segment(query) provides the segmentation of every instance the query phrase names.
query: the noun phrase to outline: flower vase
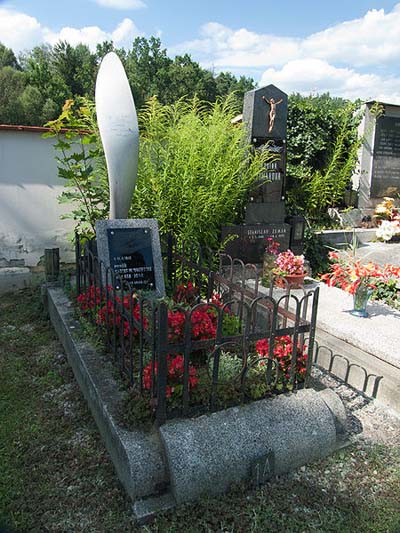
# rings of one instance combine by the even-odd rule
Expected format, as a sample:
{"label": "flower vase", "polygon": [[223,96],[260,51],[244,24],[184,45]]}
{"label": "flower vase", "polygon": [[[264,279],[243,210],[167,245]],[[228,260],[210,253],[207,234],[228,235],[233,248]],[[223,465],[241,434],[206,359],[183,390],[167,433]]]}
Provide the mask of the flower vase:
{"label": "flower vase", "polygon": [[368,314],[366,310],[367,304],[369,299],[373,292],[371,288],[367,285],[361,282],[356,289],[353,296],[354,300],[354,308],[350,312],[352,315],[360,317],[368,317]]}

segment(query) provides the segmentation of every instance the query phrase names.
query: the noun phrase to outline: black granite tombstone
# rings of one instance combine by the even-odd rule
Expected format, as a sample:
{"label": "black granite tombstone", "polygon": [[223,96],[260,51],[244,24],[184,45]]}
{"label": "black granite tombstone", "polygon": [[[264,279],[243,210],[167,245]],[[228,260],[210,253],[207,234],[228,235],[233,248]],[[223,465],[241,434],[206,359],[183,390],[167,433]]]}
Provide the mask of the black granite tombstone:
{"label": "black granite tombstone", "polygon": [[118,278],[123,281],[131,283],[137,289],[150,290],[154,290],[155,284],[154,263],[150,230],[146,228],[115,228],[107,230],[107,235],[109,246],[110,264]]}
{"label": "black granite tombstone", "polygon": [[393,196],[400,191],[400,117],[382,116],[377,119],[376,124],[374,148],[371,187],[371,196],[378,198],[386,196]]}
{"label": "black granite tombstone", "polygon": [[279,250],[283,251],[288,249],[290,241],[291,225],[284,223],[268,224],[260,224],[246,225],[226,226],[222,227],[222,238],[223,242],[228,236],[236,236],[225,246],[225,252],[234,258],[239,258],[248,263],[259,263],[263,256],[266,245],[266,238],[271,237],[280,244]]}
{"label": "black granite tombstone", "polygon": [[[115,288],[119,289],[124,283],[129,283],[133,289],[147,291],[158,296],[164,296],[165,292],[161,252],[157,221],[153,219],[130,219],[126,220],[118,219],[116,220],[104,220],[96,222],[96,229],[98,256],[104,267],[111,267],[115,275],[114,280]],[[102,268],[103,281],[109,283],[110,279],[105,280],[105,268]]]}
{"label": "black granite tombstone", "polygon": [[249,140],[254,143],[264,144],[270,139],[286,139],[288,103],[288,96],[274,85],[269,85],[252,91],[245,92],[243,108],[243,120],[246,124]]}

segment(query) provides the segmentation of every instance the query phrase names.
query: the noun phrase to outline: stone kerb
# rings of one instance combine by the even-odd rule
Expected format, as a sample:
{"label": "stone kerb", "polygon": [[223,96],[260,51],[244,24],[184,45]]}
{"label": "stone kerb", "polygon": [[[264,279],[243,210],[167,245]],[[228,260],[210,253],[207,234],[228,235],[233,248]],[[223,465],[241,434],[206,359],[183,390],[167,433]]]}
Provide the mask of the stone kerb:
{"label": "stone kerb", "polygon": [[325,456],[344,443],[346,417],[343,405],[337,395],[330,390],[317,392],[311,389],[260,401],[193,419],[172,420],[150,432],[125,430],[118,424],[117,413],[122,401],[122,394],[114,378],[111,366],[82,340],[77,340],[73,332],[79,330],[79,324],[74,318],[72,304],[60,288],[48,287],[48,304],[51,321],[67,353],[69,362],[79,385],[87,401],[115,467],[118,476],[134,504],[133,508],[137,519],[142,523],[161,510],[188,501],[197,499],[206,494],[212,495],[228,490],[232,484],[239,482],[263,483],[273,475],[283,473]]}
{"label": "stone kerb", "polygon": [[215,495],[226,491],[234,484],[250,481],[257,485],[276,475],[285,473],[307,463],[321,458],[329,454],[337,448],[344,436],[345,415],[344,406],[333,391],[302,390],[294,394],[258,401],[243,407],[233,408],[196,419],[171,421],[160,427],[160,433],[165,449],[171,483],[171,490],[178,503],[196,500],[205,495]]}
{"label": "stone kerb", "polygon": [[139,431],[128,431],[120,427],[117,421],[117,414],[122,402],[122,396],[119,387],[112,374],[112,368],[84,341],[77,340],[73,333],[79,329],[79,325],[74,318],[71,303],[60,288],[48,288],[48,308],[51,321],[66,352],[75,377],[94,417],[105,444],[113,462],[119,478],[133,501],[157,493],[160,487],[166,485],[166,474],[159,441],[157,435]]}

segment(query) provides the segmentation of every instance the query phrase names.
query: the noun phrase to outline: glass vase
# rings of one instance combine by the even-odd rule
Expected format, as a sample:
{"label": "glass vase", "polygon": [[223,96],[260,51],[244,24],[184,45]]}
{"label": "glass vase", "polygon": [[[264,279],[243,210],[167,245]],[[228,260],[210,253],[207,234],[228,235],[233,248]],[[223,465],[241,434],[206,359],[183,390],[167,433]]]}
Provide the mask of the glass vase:
{"label": "glass vase", "polygon": [[354,316],[363,317],[368,317],[368,314],[366,310],[367,304],[372,293],[372,289],[365,283],[361,282],[358,286],[353,295],[354,301],[354,306],[353,310],[349,312]]}

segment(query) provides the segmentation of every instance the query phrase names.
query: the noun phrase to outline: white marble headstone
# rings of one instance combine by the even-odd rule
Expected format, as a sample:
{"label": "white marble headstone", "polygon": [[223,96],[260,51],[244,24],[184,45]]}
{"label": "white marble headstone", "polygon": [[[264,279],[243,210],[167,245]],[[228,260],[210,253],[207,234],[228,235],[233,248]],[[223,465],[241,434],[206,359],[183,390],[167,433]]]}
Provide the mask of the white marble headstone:
{"label": "white marble headstone", "polygon": [[137,177],[139,141],[139,131],[136,111],[132,94],[124,68],[116,53],[110,52],[102,60],[97,77],[95,95],[97,117],[98,125],[103,146],[107,165],[110,193],[110,219],[123,219],[127,218]]}

